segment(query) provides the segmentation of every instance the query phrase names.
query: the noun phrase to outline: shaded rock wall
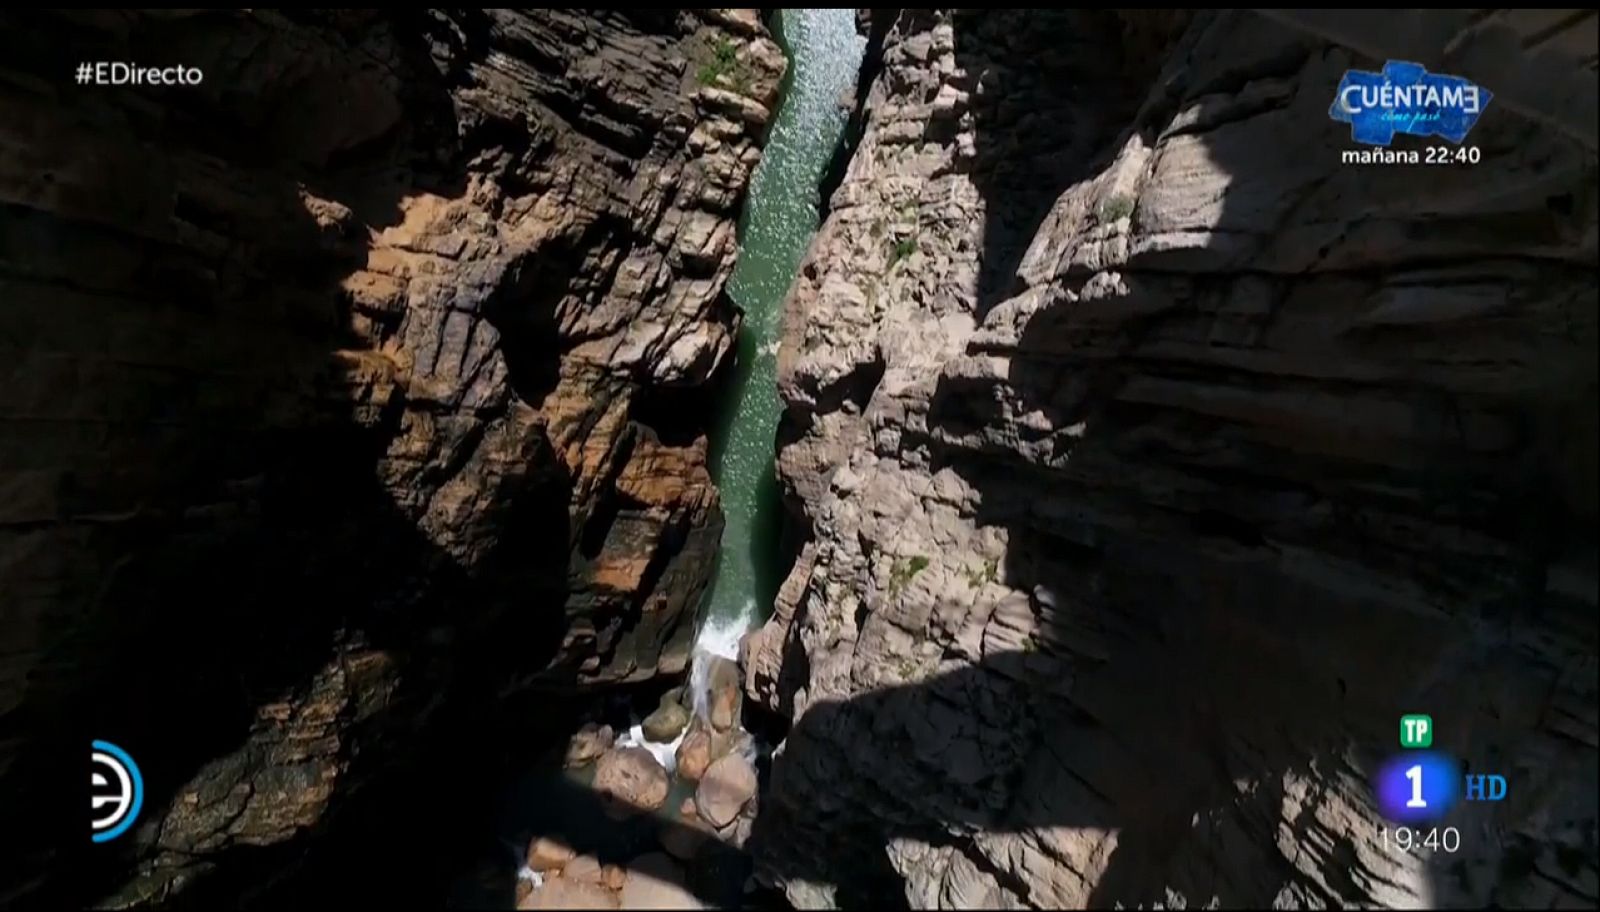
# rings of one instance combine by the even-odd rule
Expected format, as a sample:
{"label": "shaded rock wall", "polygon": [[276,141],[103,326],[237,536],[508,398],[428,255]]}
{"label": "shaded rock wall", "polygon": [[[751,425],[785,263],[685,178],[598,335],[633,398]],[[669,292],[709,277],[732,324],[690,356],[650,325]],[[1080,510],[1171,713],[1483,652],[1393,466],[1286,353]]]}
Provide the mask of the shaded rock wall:
{"label": "shaded rock wall", "polygon": [[[788,302],[781,362],[780,478],[809,538],[781,591],[774,618],[745,645],[749,697],[794,719],[774,766],[753,843],[762,871],[802,907],[902,899],[915,907],[1462,905],[1593,904],[1596,896],[1596,159],[1566,137],[1492,106],[1470,138],[1484,159],[1476,167],[1363,168],[1339,163],[1349,132],[1325,113],[1343,70],[1371,62],[1247,12],[1114,16],[1086,11],[900,12],[884,43],[883,67],[866,98],[866,131]],[[1507,803],[1456,810],[1462,850],[1430,857],[1385,850],[1366,777],[1395,746],[1399,715],[1431,712],[1442,748],[1514,781]]]}
{"label": "shaded rock wall", "polygon": [[[492,700],[513,684],[566,689],[681,672],[722,522],[708,473],[700,393],[730,349],[738,317],[721,293],[735,256],[735,221],[785,64],[754,12],[304,11],[7,12],[0,54],[0,371],[0,817],[31,820],[58,799],[37,784],[59,773],[81,794],[80,759],[91,736],[118,741],[143,764],[150,788],[143,827],[97,854],[64,858],[54,845],[87,846],[84,820],[59,820],[61,833],[7,827],[4,896],[35,891],[73,905],[118,888],[119,901],[163,897],[250,847],[280,846],[319,821],[368,767],[418,751],[424,719],[455,699]],[[200,66],[200,87],[78,86],[69,79],[83,59]],[[722,44],[738,53],[737,73],[702,70]],[[139,860],[136,880],[88,874]]]}

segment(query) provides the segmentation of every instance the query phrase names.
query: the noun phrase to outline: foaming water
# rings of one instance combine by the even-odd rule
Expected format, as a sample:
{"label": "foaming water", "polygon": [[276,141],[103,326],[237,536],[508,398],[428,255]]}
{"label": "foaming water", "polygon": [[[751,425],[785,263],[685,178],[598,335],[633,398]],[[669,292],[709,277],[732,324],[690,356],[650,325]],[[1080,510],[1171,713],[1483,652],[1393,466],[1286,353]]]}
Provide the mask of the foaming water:
{"label": "foaming water", "polygon": [[[781,304],[820,219],[818,188],[849,116],[841,102],[853,87],[865,43],[856,33],[852,9],[799,9],[781,11],[775,30],[791,61],[783,98],[756,173],[741,222],[739,259],[727,290],[743,311],[732,397],[717,433],[713,465],[726,523],[715,577],[703,611],[693,650],[689,685],[694,715],[709,723],[711,671],[716,658],[736,661],[741,639],[770,612],[775,581],[764,555],[775,553],[777,535],[774,448],[780,405],[776,391],[776,361],[780,344]],[[621,747],[643,747],[670,773],[676,770],[676,753],[685,733],[670,742],[652,742],[636,723],[615,742]],[[747,740],[741,748],[752,761],[757,747]]]}
{"label": "foaming water", "polygon": [[689,685],[694,715],[709,722],[710,712],[711,669],[715,658],[737,661],[740,640],[757,622],[757,604],[754,597],[749,597],[739,612],[733,616],[708,614],[703,620],[694,645]]}
{"label": "foaming water", "polygon": [[649,740],[645,735],[641,724],[635,724],[626,732],[620,735],[615,742],[617,747],[641,747],[648,751],[661,766],[671,775],[676,769],[676,753],[684,738],[687,731],[687,727],[670,742],[658,742]]}

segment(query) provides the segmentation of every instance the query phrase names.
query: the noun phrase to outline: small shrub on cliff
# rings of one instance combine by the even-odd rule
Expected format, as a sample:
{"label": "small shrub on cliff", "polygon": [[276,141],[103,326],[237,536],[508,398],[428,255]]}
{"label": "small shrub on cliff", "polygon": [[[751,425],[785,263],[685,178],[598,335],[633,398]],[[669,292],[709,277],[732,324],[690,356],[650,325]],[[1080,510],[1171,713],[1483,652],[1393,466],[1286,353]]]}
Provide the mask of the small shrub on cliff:
{"label": "small shrub on cliff", "polygon": [[931,561],[925,556],[917,555],[909,558],[904,561],[896,561],[891,568],[890,575],[889,592],[890,598],[895,598],[911,580],[917,574],[927,567]]}
{"label": "small shrub on cliff", "polygon": [[711,49],[711,57],[701,65],[697,73],[699,83],[706,86],[718,86],[719,82],[725,82],[727,87],[741,94],[748,94],[751,77],[745,66],[738,60],[738,46],[726,36],[719,36]]}
{"label": "small shrub on cliff", "polygon": [[1131,215],[1135,207],[1134,199],[1130,196],[1122,194],[1117,194],[1103,201],[1099,209],[1099,219],[1102,224],[1110,223]]}
{"label": "small shrub on cliff", "polygon": [[981,568],[969,567],[962,571],[965,578],[971,587],[975,589],[981,588],[984,584],[996,582],[998,578],[998,561],[994,559],[988,559]]}
{"label": "small shrub on cliff", "polygon": [[890,264],[891,268],[899,262],[914,253],[917,248],[917,240],[913,235],[898,240],[891,249]]}

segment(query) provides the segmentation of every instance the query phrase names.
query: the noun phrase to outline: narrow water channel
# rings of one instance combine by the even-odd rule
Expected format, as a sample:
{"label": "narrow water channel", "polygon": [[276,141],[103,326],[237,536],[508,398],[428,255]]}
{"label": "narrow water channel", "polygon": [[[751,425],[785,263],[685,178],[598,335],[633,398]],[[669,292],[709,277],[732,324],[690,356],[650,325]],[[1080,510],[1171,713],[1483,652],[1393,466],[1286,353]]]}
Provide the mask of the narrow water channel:
{"label": "narrow water channel", "polygon": [[769,615],[779,583],[779,498],[774,466],[775,436],[781,407],[775,387],[782,302],[820,220],[819,184],[846,127],[848,92],[853,89],[865,42],[856,32],[853,9],[786,9],[777,14],[774,32],[791,60],[781,105],[756,173],[741,222],[739,259],[728,290],[745,315],[728,399],[713,438],[713,475],[721,494],[726,523],[717,573],[703,612],[700,648],[732,659],[740,634]]}
{"label": "narrow water channel", "polygon": [[[783,10],[773,18],[774,33],[790,58],[782,98],[740,221],[740,253],[728,291],[744,314],[735,362],[713,432],[713,476],[721,492],[726,523],[716,574],[701,611],[689,688],[669,690],[652,710],[618,694],[575,735],[566,754],[527,772],[508,790],[502,804],[497,850],[514,858],[515,882],[502,867],[489,867],[487,881],[469,878],[463,888],[461,905],[492,905],[478,889],[502,890],[514,882],[518,908],[557,908],[578,900],[615,898],[615,892],[594,893],[600,883],[628,898],[630,878],[688,885],[719,908],[745,906],[749,862],[739,854],[759,804],[748,800],[732,822],[716,821],[701,801],[706,778],[715,777],[721,761],[746,769],[751,787],[766,749],[739,725],[736,652],[742,634],[769,615],[779,582],[779,501],[774,462],[780,404],[775,383],[782,303],[820,220],[819,187],[842,136],[865,41],[856,34],[853,9]],[[649,814],[613,814],[596,799],[608,768],[620,772],[612,785],[644,788],[654,781],[662,794],[632,796]]]}

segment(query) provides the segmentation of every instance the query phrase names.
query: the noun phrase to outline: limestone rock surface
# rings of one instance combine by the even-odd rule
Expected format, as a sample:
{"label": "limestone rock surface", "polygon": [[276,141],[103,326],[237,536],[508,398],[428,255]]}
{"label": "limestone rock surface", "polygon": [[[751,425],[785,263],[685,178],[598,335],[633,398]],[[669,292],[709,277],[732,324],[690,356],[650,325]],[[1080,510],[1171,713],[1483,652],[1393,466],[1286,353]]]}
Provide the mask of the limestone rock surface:
{"label": "limestone rock surface", "polygon": [[[913,908],[1256,907],[1587,905],[1596,899],[1596,158],[1568,136],[1491,104],[1468,140],[1483,152],[1474,168],[1345,165],[1350,129],[1326,115],[1343,72],[1372,62],[1252,12],[874,11],[861,136],[785,306],[779,472],[803,544],[771,619],[744,647],[747,698],[791,717],[751,839],[761,876],[803,909],[900,894]],[[1395,750],[1399,715],[1428,711],[1439,727],[1436,748],[1523,777],[1525,793],[1491,812],[1459,810],[1463,848],[1453,856],[1398,853],[1382,844],[1369,776]]]}
{"label": "limestone rock surface", "polygon": [[[62,759],[52,745],[109,737],[133,753],[152,779],[140,828],[96,866],[136,865],[135,874],[84,870],[38,832],[14,834],[0,896],[60,907],[155,901],[237,869],[263,890],[289,874],[234,864],[251,851],[334,835],[351,847],[404,836],[419,859],[435,857],[410,828],[334,822],[343,794],[399,766],[418,781],[385,787],[426,796],[442,776],[476,784],[427,748],[435,719],[459,719],[520,690],[565,691],[682,672],[722,523],[706,464],[706,382],[727,360],[738,318],[722,289],[735,261],[735,224],[782,74],[783,58],[755,11],[305,10],[20,10],[0,14],[0,371],[0,719],[0,817],[39,820]],[[199,86],[89,86],[70,83],[74,63],[88,59],[199,67]],[[699,67],[726,43],[741,61],[741,91],[700,81]],[[391,854],[392,888],[415,902],[417,868]]]}

